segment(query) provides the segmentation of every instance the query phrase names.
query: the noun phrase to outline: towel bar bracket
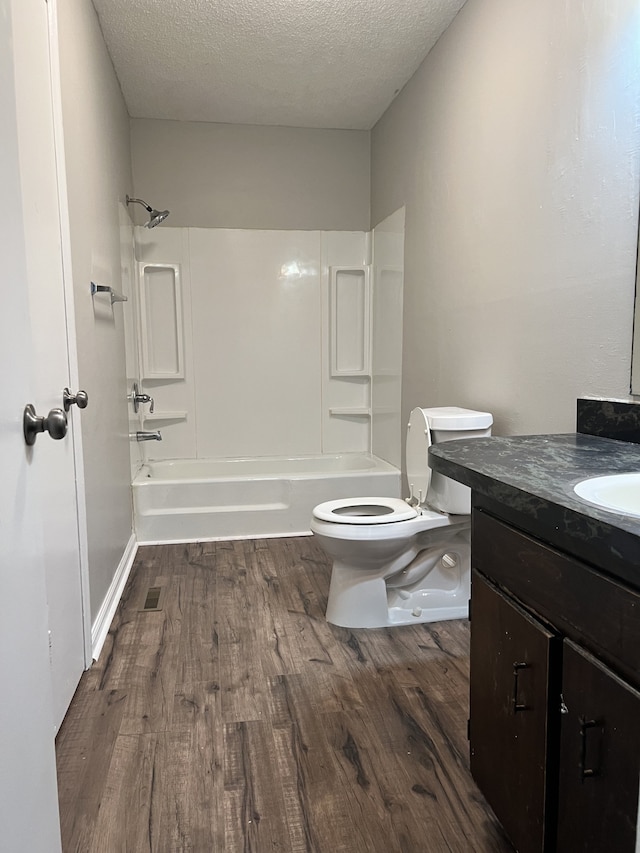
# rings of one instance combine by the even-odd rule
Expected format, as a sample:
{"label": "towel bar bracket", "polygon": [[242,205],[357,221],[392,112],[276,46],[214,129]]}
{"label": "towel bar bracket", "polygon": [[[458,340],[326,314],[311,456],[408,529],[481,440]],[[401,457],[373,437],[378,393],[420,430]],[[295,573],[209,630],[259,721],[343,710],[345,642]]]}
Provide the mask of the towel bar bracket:
{"label": "towel bar bracket", "polygon": [[93,297],[97,293],[110,293],[110,300],[112,305],[117,302],[124,302],[128,301],[128,297],[117,292],[111,286],[101,285],[91,282],[91,294]]}

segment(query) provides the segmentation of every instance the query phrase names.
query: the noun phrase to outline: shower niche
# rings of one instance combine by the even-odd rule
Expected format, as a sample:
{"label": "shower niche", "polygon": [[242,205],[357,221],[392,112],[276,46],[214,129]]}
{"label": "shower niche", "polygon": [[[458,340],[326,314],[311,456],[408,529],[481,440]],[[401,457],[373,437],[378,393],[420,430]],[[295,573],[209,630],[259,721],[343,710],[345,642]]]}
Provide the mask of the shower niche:
{"label": "shower niche", "polygon": [[184,363],[182,298],[180,278],[180,268],[178,264],[139,263],[138,268],[141,321],[141,340],[142,380],[166,379],[171,380],[184,379]]}
{"label": "shower niche", "polygon": [[330,267],[331,291],[330,295],[331,313],[331,373],[332,377],[347,376],[370,376],[370,266],[360,267]]}
{"label": "shower niche", "polygon": [[336,395],[341,381],[343,386],[343,395],[351,398],[349,405],[334,405],[329,408],[330,417],[355,418],[371,418],[370,398],[371,364],[371,296],[370,283],[371,269],[370,265],[356,266],[333,266],[329,268],[330,291],[329,295],[330,315],[329,321],[330,335],[330,375],[336,386]]}

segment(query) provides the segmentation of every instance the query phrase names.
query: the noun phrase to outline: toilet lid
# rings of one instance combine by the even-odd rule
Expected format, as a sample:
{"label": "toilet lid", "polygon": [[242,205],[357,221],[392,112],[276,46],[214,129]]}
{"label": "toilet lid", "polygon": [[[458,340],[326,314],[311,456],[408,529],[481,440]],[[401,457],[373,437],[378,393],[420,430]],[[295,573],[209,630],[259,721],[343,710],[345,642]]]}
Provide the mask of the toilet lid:
{"label": "toilet lid", "polygon": [[431,470],[428,465],[428,449],[431,443],[431,436],[426,414],[422,408],[414,408],[411,412],[407,433],[405,458],[409,488],[413,487],[413,497],[418,498],[422,494],[421,503],[425,502],[431,476]]}
{"label": "toilet lid", "polygon": [[418,512],[403,500],[398,498],[382,497],[361,497],[340,499],[322,503],[314,508],[313,515],[320,520],[346,524],[365,524],[369,525],[403,521],[417,517]]}

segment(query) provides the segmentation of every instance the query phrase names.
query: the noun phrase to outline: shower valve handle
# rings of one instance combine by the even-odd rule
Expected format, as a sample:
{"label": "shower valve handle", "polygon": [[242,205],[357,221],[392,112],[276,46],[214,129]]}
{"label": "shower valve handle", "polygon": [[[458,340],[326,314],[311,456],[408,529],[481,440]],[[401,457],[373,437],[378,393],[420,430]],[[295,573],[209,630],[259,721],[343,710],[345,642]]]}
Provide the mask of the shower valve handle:
{"label": "shower valve handle", "polygon": [[150,405],[149,413],[154,414],[154,398],[145,393],[141,393],[137,383],[134,383],[132,389],[130,397],[133,403],[134,411],[137,414],[141,404],[149,403]]}
{"label": "shower valve handle", "polygon": [[145,393],[137,394],[137,401],[138,405],[142,403],[150,403],[149,413],[153,414],[154,410],[154,398],[149,395]]}

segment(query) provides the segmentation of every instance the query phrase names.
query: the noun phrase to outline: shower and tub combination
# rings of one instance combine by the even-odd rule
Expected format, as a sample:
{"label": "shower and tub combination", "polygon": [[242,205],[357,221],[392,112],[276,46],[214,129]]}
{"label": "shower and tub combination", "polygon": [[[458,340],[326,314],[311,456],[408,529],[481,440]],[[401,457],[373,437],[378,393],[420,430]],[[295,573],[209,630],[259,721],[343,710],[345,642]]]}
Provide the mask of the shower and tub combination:
{"label": "shower and tub combination", "polygon": [[135,228],[137,282],[134,306],[137,316],[135,348],[130,346],[128,374],[138,380],[137,393],[155,401],[154,412],[142,402],[132,434],[159,432],[163,441],[132,442],[134,511],[137,540],[141,543],[309,534],[312,508],[323,501],[352,496],[401,496],[401,447],[400,402],[402,309],[403,211],[397,212],[373,232],[306,232],[154,227],[157,211],[140,201],[151,217],[145,227]]}

